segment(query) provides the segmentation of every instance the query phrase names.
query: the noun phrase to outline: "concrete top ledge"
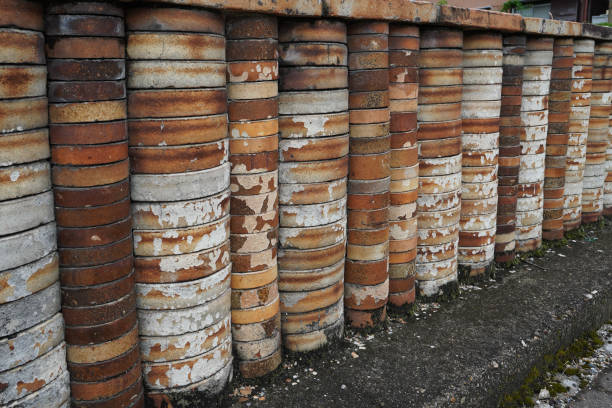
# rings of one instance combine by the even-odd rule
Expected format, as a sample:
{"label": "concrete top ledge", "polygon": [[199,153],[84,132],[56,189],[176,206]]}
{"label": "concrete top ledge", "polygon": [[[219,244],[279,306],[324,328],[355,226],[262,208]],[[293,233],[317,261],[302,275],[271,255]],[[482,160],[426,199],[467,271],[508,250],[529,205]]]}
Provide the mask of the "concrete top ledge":
{"label": "concrete top ledge", "polygon": [[436,23],[443,25],[448,25],[500,31],[513,32],[520,32],[524,30],[523,19],[521,15],[478,9],[473,9],[450,6],[438,6]]}
{"label": "concrete top ledge", "polygon": [[612,40],[612,27],[601,26],[590,24],[582,24],[582,36],[597,39]]}
{"label": "concrete top ledge", "polygon": [[555,20],[529,17],[523,17],[524,25],[524,32],[528,34],[540,34],[558,36],[582,36],[582,24],[580,23],[560,20]]}
{"label": "concrete top ledge", "polygon": [[[479,9],[470,9],[445,5],[441,6],[428,2],[404,0],[148,0],[152,2],[194,6],[240,12],[254,12],[283,16],[322,17],[331,17],[353,19],[375,19],[423,24],[436,24],[469,28],[557,36],[586,37],[607,40],[612,39],[612,28],[574,22],[530,17],[523,17],[519,15]],[[127,3],[135,2],[140,0],[120,0]]]}

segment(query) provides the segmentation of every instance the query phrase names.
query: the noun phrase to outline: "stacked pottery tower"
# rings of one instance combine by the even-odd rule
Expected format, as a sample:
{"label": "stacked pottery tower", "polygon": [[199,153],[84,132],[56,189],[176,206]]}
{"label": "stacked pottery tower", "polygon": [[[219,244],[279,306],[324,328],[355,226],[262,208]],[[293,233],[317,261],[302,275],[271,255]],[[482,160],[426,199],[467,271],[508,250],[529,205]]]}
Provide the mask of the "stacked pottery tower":
{"label": "stacked pottery tower", "polygon": [[60,313],[60,296],[59,270],[51,177],[46,86],[47,78],[43,30],[43,9],[41,4],[29,1],[11,0],[0,3],[0,255],[0,361],[0,407],[70,407],[69,377],[66,362],[66,345],[64,341],[64,322]]}
{"label": "stacked pottery tower", "polygon": [[461,267],[468,268],[464,273],[468,276],[482,275],[494,260],[498,194],[498,181],[499,131],[503,67],[502,34],[474,32],[464,34],[463,51],[462,136],[462,188],[458,262]]}
{"label": "stacked pottery tower", "polygon": [[572,86],[570,100],[569,130],[565,177],[563,221],[565,231],[574,230],[581,225],[583,179],[586,160],[586,148],[590,111],[590,103],[592,83],[592,72],[594,41],[587,39],[576,39],[574,43],[574,52],[575,58],[572,70]]}
{"label": "stacked pottery tower", "polygon": [[609,43],[599,42],[595,44],[592,74],[591,104],[588,129],[586,160],[584,175],[582,197],[582,223],[588,223],[597,221],[603,213],[604,183],[607,175],[606,166],[606,152],[608,148],[608,133],[610,110],[611,105],[610,82],[606,77],[606,72],[610,70],[608,61],[611,50]]}
{"label": "stacked pottery tower", "polygon": [[391,113],[390,132],[390,160],[391,174],[389,208],[389,307],[398,308],[406,307],[412,304],[415,298],[415,285],[417,230],[416,203],[418,192],[418,156],[416,140],[417,136],[418,72],[419,27],[400,24],[391,24],[389,28],[389,105]]}
{"label": "stacked pottery tower", "polygon": [[147,397],[157,405],[171,403],[174,393],[193,392],[216,394],[224,387],[232,371],[232,352],[230,322],[229,188],[230,174],[228,159],[224,21],[221,15],[198,9],[158,8],[135,8],[127,10],[128,96],[130,157],[132,166],[132,210],[134,218],[134,249],[143,375]]}
{"label": "stacked pottery tower", "polygon": [[134,284],[131,228],[132,222],[129,206],[129,166],[127,141],[124,30],[123,9],[109,3],[56,3],[48,4],[46,20],[49,91],[50,140],[52,147],[53,180],[58,229],[58,240],[62,281],[62,309],[66,323],[67,357],[71,380],[72,406],[81,407],[103,402],[119,406],[130,402],[143,407],[142,385]]}
{"label": "stacked pottery tower", "polygon": [[[389,219],[396,219],[410,214],[410,204],[395,209],[392,216],[389,205],[390,171],[390,143],[389,128],[390,122],[389,95],[388,22],[351,22],[348,27],[349,71],[350,147],[348,202],[348,238],[346,259],[345,296],[346,320],[354,327],[375,327],[384,322],[389,291]],[[404,153],[395,151],[398,158]],[[402,180],[397,180],[396,185],[402,184]]]}
{"label": "stacked pottery tower", "polygon": [[278,92],[278,31],[276,18],[264,16],[238,16],[227,19],[227,60],[228,98],[231,175],[231,245],[232,257],[236,259],[232,272],[232,328],[234,351],[238,358],[240,371],[244,377],[254,377],[263,375],[277,367],[281,360],[281,340],[276,250],[278,235]]}
{"label": "stacked pottery tower", "polygon": [[500,119],[499,153],[498,166],[498,196],[495,256],[496,262],[510,262],[515,258],[516,250],[516,219],[518,180],[520,164],[521,142],[521,112],[524,56],[525,52],[526,40],[525,36],[503,36],[503,68]]}
{"label": "stacked pottery tower", "polygon": [[566,158],[569,133],[570,100],[571,92],[571,78],[574,56],[573,38],[556,38],[554,42],[553,57],[549,98],[549,116],[548,133],[546,147],[546,163],[544,189],[543,238],[547,240],[557,240],[563,238],[563,208],[565,184]]}
{"label": "stacked pottery tower", "polygon": [[547,133],[548,129],[548,100],[553,52],[553,39],[542,37],[528,37],[526,43],[525,64],[523,72],[522,100],[521,105],[521,133],[520,140],[521,150],[517,197],[516,226],[516,252],[526,252],[540,248],[542,241],[542,228],[544,201],[543,195]]}
{"label": "stacked pottery tower", "polygon": [[284,20],[279,24],[280,57],[279,128],[279,205],[279,247],[278,258],[281,317],[284,347],[293,351],[306,351],[316,349],[342,336],[344,324],[344,259],[346,247],[346,202],[348,163],[348,95],[346,26],[343,22],[326,20]]}
{"label": "stacked pottery tower", "polygon": [[429,29],[421,30],[419,61],[419,87],[417,119],[418,123],[419,187],[417,204],[418,234],[416,277],[419,282],[419,291],[422,296],[435,296],[446,285],[457,281],[457,261],[461,204],[461,174],[462,166],[461,141],[462,62],[463,33],[459,30],[443,28]]}
{"label": "stacked pottery tower", "polygon": [[[608,137],[608,147],[606,153],[606,175],[604,183],[604,192],[603,203],[604,207],[603,211],[603,215],[608,216],[612,216],[612,109],[609,116]],[[609,84],[609,89],[612,94],[612,54],[612,45],[610,42],[600,43],[602,53],[608,54],[607,61],[607,69],[604,70],[603,78],[607,80]]]}

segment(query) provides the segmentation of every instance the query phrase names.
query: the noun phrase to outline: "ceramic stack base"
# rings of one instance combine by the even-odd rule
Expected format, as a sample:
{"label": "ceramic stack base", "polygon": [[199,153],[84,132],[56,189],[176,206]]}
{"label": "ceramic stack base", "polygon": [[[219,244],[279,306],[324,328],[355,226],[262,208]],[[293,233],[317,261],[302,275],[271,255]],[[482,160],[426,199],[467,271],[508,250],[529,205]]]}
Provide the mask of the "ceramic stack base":
{"label": "ceramic stack base", "polygon": [[125,72],[124,25],[123,8],[103,2],[80,3],[57,2],[47,5],[46,17],[49,111],[55,202],[58,224],[58,241],[62,282],[62,307],[66,327],[67,357],[71,391],[72,406],[90,406],[101,401],[111,404],[129,406],[143,406],[142,377],[138,341],[131,234],[132,222],[129,206],[129,171]]}
{"label": "ceramic stack base", "polygon": [[[365,21],[348,23],[350,144],[349,151],[349,176],[347,230],[347,246],[344,297],[346,319],[349,325],[358,328],[376,328],[384,322],[389,292],[389,282],[390,220],[395,220],[394,212],[411,211],[408,207],[390,207],[390,185],[405,184],[401,179],[393,180],[391,176],[391,163],[394,157],[398,162],[413,151],[399,152],[390,150],[389,65],[389,26],[388,22]],[[403,246],[399,243],[394,242],[396,251]]]}
{"label": "ceramic stack base", "polygon": [[503,39],[503,65],[501,106],[500,110],[499,147],[497,222],[495,244],[495,262],[504,263],[513,261],[515,257],[516,241],[516,217],[519,169],[521,148],[520,144],[521,134],[520,130],[524,56],[526,45],[526,36],[505,35]]}
{"label": "ceramic stack base", "polygon": [[498,179],[500,115],[502,92],[503,66],[502,35],[494,33],[472,32],[464,34],[463,55],[462,131],[462,195],[458,259],[460,267],[468,271],[467,275],[472,278],[483,273],[494,260],[498,199]]}
{"label": "ceramic stack base", "polygon": [[419,186],[417,204],[418,241],[416,263],[416,277],[418,281],[418,295],[426,297],[435,297],[443,293],[443,287],[457,281],[457,260],[462,187],[461,182],[461,109],[463,48],[463,32],[451,29],[422,29],[420,40],[419,103],[417,114],[418,128],[417,140],[419,149]]}
{"label": "ceramic stack base", "polygon": [[548,101],[553,55],[554,39],[543,37],[528,37],[525,56],[525,64],[523,72],[523,81],[521,109],[521,151],[518,187],[516,221],[517,241],[516,248],[517,252],[529,252],[541,246],[542,238],[542,226],[544,210],[544,191],[546,143],[548,129]]}
{"label": "ceramic stack base", "polygon": [[45,64],[43,4],[37,2],[15,0],[5,3],[0,20],[0,95],[0,255],[0,355],[0,406],[33,408],[38,407],[62,408],[70,405],[69,375],[66,362],[66,344],[64,340],[64,323],[60,311],[61,303],[59,263],[51,175],[46,89],[47,71]]}
{"label": "ceramic stack base", "polygon": [[287,20],[279,20],[279,136],[279,239],[278,262],[282,339],[285,350],[303,352],[314,350],[333,342],[342,335],[344,324],[344,276],[346,245],[347,186],[349,139],[347,30],[344,22],[329,20]]}
{"label": "ceramic stack base", "polygon": [[546,164],[544,186],[544,200],[543,239],[551,241],[562,239],[564,234],[563,225],[563,214],[565,183],[565,173],[569,126],[572,68],[574,61],[574,55],[573,38],[558,38],[554,40],[552,70],[549,97],[549,123],[546,150]]}
{"label": "ceramic stack base", "polygon": [[[220,14],[194,8],[158,8],[142,6],[126,9],[128,80],[129,139],[130,147],[135,276],[144,385],[147,399],[156,403],[177,394],[198,395],[219,393],[232,376],[231,296],[230,229],[230,167],[228,155],[224,21]],[[192,45],[178,47],[185,42]],[[205,49],[197,45],[207,43]]]}
{"label": "ceramic stack base", "polygon": [[[278,62],[274,51],[278,46],[278,29],[275,17],[253,15],[226,18],[227,49],[229,80],[228,89],[230,117],[229,121],[231,175],[237,179],[241,177],[258,176],[256,171],[245,171],[243,164],[245,157],[276,156],[278,151],[278,114],[267,115],[262,119],[260,112],[271,106],[273,112],[278,112]],[[261,336],[241,337],[247,327],[261,327],[264,321],[280,321],[279,308],[278,276],[275,257],[273,257],[268,268],[261,271],[250,269],[240,272],[234,270],[232,274],[232,313],[233,351],[237,358],[239,371],[243,377],[250,378],[262,376],[276,369],[281,361],[281,333],[279,325],[271,331],[261,330]],[[239,256],[243,257],[254,256],[276,248],[278,240],[278,188],[276,183],[269,186],[258,186],[262,191],[257,190],[247,191],[239,186],[234,186],[230,208],[231,215],[230,232],[231,252],[233,257]],[[275,308],[276,313],[271,317],[266,313],[250,313],[271,306]],[[277,178],[277,170],[264,167],[260,171]]]}
{"label": "ceramic stack base", "polygon": [[609,148],[609,119],[611,111],[610,88],[612,80],[609,73],[610,59],[612,52],[612,42],[600,41],[595,44],[592,73],[591,106],[588,130],[586,160],[582,196],[582,206],[583,222],[600,218],[603,212],[605,196],[605,180],[608,174],[607,166],[607,152]]}
{"label": "ceramic stack base", "polygon": [[582,212],[582,194],[586,159],[591,97],[594,53],[594,41],[589,39],[574,39],[574,63],[572,69],[568,143],[566,159],[563,217],[564,231],[570,231],[580,227]]}
{"label": "ceramic stack base", "polygon": [[418,68],[419,30],[416,26],[401,24],[391,24],[389,30],[389,90],[391,117],[390,129],[391,167],[389,235],[389,292],[388,307],[397,311],[409,309],[415,300],[415,286],[417,231],[416,205],[418,182],[418,156],[416,139],[418,91]]}

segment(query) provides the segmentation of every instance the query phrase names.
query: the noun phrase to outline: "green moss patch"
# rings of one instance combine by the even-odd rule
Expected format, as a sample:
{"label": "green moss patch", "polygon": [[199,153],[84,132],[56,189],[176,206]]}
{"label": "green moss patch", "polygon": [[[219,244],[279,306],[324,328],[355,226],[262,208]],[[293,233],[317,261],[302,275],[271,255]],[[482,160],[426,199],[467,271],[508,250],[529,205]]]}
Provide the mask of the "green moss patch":
{"label": "green moss patch", "polygon": [[[573,367],[567,368],[568,364],[575,364],[581,359],[587,357],[592,356],[595,350],[603,345],[603,341],[599,336],[596,331],[590,331],[581,336],[568,346],[560,349],[555,354],[549,355],[545,355],[540,363],[533,367],[518,390],[503,396],[499,404],[499,408],[510,408],[529,407],[534,406],[533,396],[538,394],[542,388],[547,388],[552,397],[567,391],[567,388],[553,378],[556,373],[563,373],[567,375],[580,375],[582,368]],[[582,388],[587,385],[584,380],[579,383]]]}

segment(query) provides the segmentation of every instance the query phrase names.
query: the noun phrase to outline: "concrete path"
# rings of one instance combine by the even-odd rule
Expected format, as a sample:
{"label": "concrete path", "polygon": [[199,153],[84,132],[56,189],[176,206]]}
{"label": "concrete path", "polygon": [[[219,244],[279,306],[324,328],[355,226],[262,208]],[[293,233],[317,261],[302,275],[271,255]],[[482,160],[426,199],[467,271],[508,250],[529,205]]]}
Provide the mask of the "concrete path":
{"label": "concrete path", "polygon": [[589,389],[577,395],[574,403],[570,404],[570,408],[608,408],[612,407],[612,367],[608,367],[606,371],[600,373],[595,382]]}

